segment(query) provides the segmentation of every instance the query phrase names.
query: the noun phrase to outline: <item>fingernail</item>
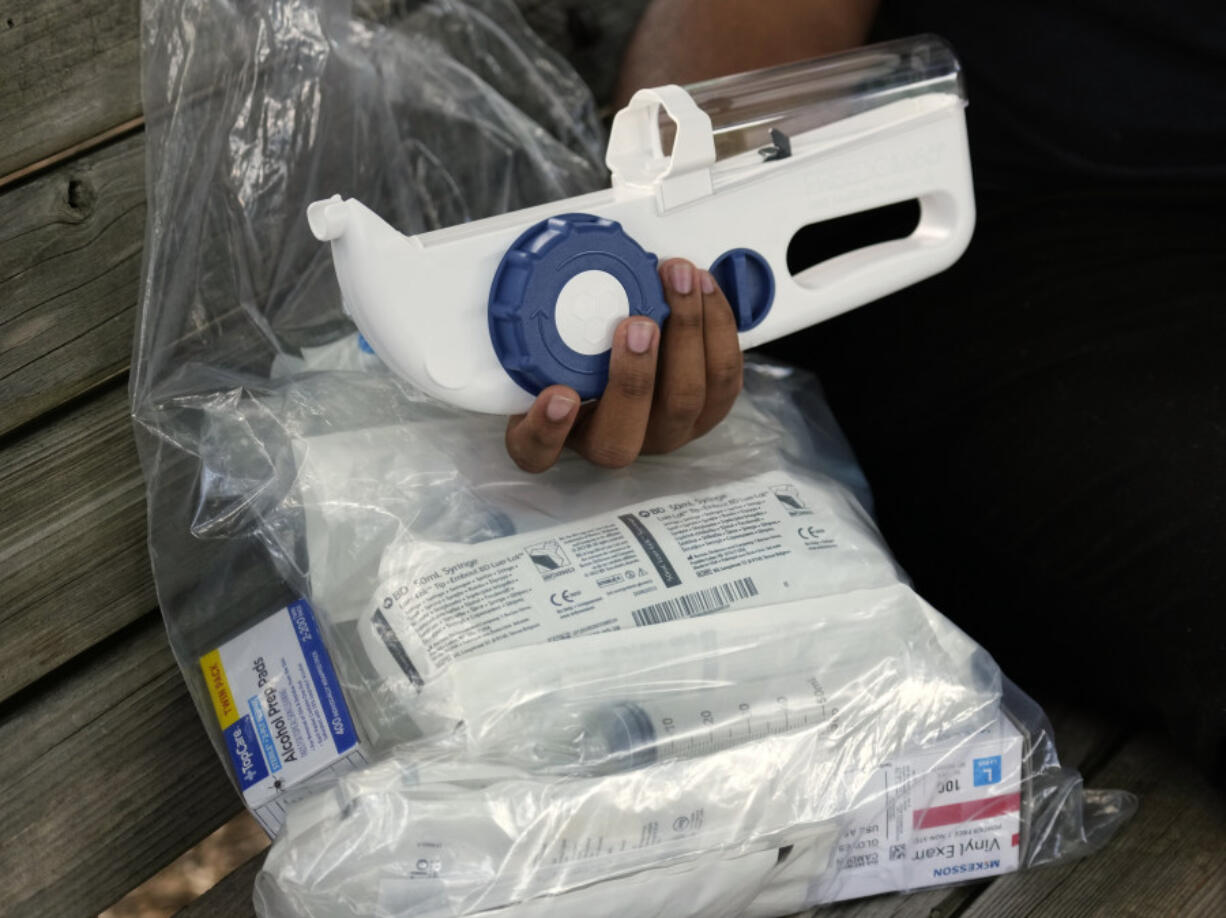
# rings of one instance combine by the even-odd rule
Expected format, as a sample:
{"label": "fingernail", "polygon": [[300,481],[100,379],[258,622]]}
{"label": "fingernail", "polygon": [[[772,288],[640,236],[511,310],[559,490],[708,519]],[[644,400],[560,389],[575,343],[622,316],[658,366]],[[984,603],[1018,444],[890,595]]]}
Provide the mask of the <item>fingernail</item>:
{"label": "fingernail", "polygon": [[709,295],[714,293],[716,289],[716,285],[713,276],[707,271],[699,271],[701,292],[705,295]]}
{"label": "fingernail", "polygon": [[559,422],[565,419],[570,413],[576,404],[574,400],[568,397],[560,395],[554,395],[546,405],[545,412],[547,419],[552,422]]}
{"label": "fingernail", "polygon": [[627,332],[627,345],[630,351],[637,354],[644,354],[650,349],[656,328],[653,323],[646,321],[639,321],[631,324]]}
{"label": "fingernail", "polygon": [[693,276],[691,264],[679,261],[672,264],[669,269],[670,284],[676,293],[683,295],[689,295],[693,288]]}

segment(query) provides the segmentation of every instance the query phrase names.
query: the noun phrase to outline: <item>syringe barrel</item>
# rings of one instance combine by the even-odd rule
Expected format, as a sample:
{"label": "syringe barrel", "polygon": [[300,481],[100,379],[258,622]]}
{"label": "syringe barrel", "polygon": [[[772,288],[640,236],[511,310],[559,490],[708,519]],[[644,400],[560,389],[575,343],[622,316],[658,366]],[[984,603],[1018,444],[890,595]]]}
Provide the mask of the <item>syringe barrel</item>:
{"label": "syringe barrel", "polygon": [[684,758],[709,754],[747,742],[803,729],[820,728],[828,732],[837,728],[838,705],[815,675],[803,672],[739,684],[728,684],[664,693],[640,699],[597,705],[582,718],[582,749],[577,769],[588,772],[620,771],[646,766],[660,759]]}
{"label": "syringe barrel", "polygon": [[[932,92],[955,94],[965,99],[960,66],[951,46],[943,39],[933,34],[879,43],[836,55],[707,80],[683,87],[711,119],[718,159],[771,145],[770,129],[775,128],[790,136],[909,97]],[[675,126],[661,108],[660,131],[664,153],[670,153]]]}

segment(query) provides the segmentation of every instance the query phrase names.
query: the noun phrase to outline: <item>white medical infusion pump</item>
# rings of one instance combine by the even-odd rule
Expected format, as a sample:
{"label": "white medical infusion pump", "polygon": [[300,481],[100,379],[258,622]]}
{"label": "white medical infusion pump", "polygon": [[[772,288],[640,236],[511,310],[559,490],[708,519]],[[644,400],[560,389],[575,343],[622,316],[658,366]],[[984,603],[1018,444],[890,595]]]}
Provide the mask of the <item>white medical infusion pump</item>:
{"label": "white medical infusion pump", "polygon": [[[613,120],[606,157],[613,184],[605,190],[406,238],[358,201],[334,197],[308,207],[309,225],[319,240],[329,241],[345,308],[381,361],[431,396],[465,409],[494,413],[523,412],[546,385],[567,384],[585,398],[599,397],[606,383],[613,328],[629,314],[644,314],[663,324],[668,312],[657,270],[658,257],[683,257],[711,271],[735,310],[742,348],[749,348],[835,316],[941,271],[956,261],[970,241],[975,213],[958,63],[949,45],[935,36],[920,36],[814,60],[694,84],[639,90]],[[920,217],[911,234],[846,252],[791,275],[787,266],[787,250],[797,231],[812,224],[909,200],[918,200]]]}

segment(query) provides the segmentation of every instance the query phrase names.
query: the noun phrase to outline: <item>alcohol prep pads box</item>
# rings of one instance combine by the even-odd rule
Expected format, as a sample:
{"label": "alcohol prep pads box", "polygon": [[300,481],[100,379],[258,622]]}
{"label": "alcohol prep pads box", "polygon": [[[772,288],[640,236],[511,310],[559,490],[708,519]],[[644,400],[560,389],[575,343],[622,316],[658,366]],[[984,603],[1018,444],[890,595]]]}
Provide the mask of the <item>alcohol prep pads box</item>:
{"label": "alcohol prep pads box", "polygon": [[323,771],[346,771],[361,761],[356,731],[314,614],[307,601],[299,599],[200,658],[201,668],[245,802],[271,834],[279,828],[288,789]]}

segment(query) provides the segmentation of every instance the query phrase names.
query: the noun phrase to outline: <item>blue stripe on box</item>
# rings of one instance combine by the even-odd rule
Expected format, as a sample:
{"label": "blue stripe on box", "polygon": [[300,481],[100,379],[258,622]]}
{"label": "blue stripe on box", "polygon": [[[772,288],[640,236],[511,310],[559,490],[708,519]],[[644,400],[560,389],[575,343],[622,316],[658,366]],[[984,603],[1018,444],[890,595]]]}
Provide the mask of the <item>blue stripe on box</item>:
{"label": "blue stripe on box", "polygon": [[251,696],[248,701],[248,706],[265,754],[266,761],[271,764],[271,771],[276,774],[281,768],[281,763],[260,700],[258,696]]}
{"label": "blue stripe on box", "polygon": [[260,743],[250,715],[244,715],[224,731],[226,741],[237,778],[244,792],[269,775],[266,764],[260,748]]}
{"label": "blue stripe on box", "polygon": [[351,717],[327,650],[321,639],[314,614],[308,602],[300,599],[287,607],[298,640],[338,753],[343,753],[357,745],[358,740]]}

